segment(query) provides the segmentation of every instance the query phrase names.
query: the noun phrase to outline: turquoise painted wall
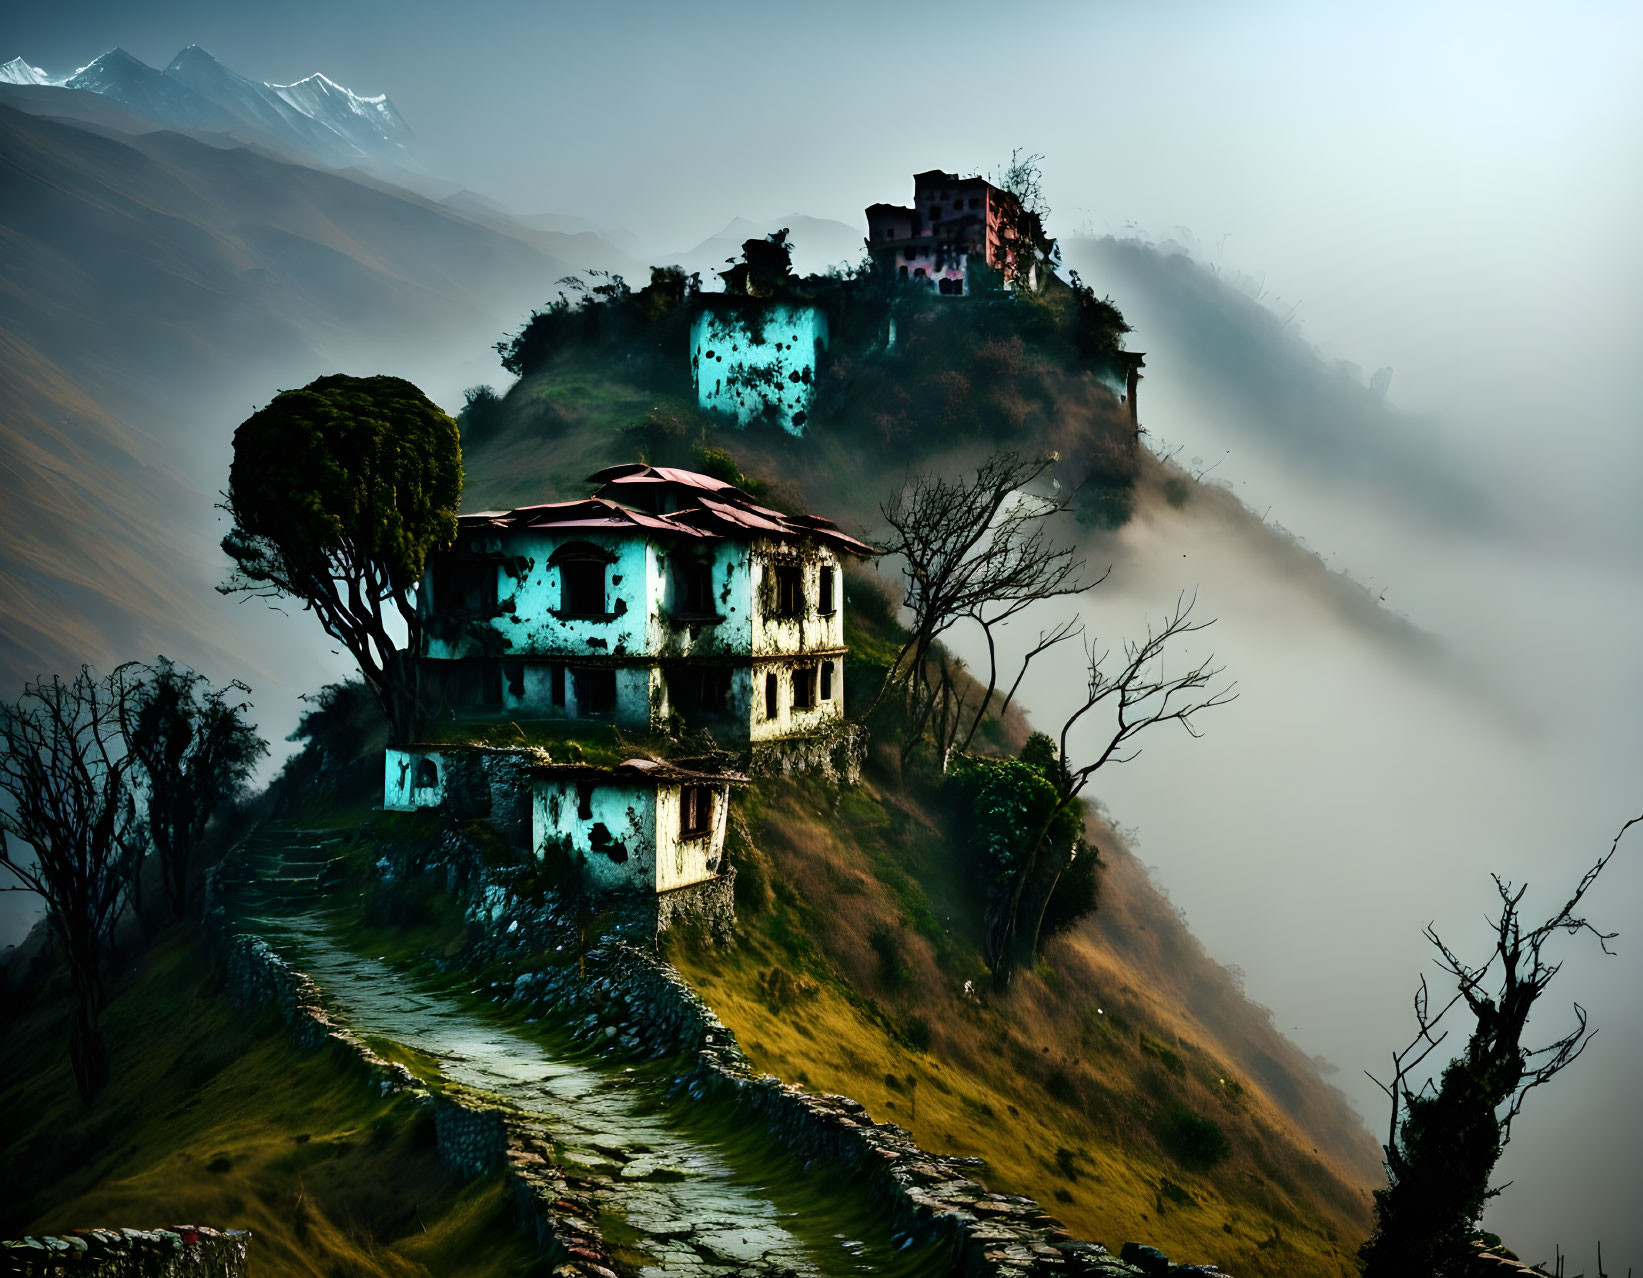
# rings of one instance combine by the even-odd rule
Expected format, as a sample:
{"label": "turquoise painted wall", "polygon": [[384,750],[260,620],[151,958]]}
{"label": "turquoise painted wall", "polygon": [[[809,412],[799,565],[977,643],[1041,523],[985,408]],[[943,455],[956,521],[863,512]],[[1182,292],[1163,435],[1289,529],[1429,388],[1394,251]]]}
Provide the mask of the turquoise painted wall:
{"label": "turquoise painted wall", "polygon": [[818,358],[828,341],[827,316],[817,307],[782,303],[749,303],[745,309],[702,310],[691,329],[691,366],[701,408],[731,416],[741,428],[765,416],[774,419],[787,433],[804,435],[814,397]]}

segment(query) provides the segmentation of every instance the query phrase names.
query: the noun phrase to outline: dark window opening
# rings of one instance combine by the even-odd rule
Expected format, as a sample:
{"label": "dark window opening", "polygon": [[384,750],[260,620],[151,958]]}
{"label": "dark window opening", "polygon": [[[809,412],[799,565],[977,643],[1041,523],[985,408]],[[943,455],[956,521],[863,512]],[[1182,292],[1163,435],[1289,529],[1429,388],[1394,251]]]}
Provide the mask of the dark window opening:
{"label": "dark window opening", "polygon": [[431,788],[437,787],[439,779],[437,766],[433,760],[428,758],[423,758],[417,763],[414,775],[413,786],[418,789]]}
{"label": "dark window opening", "polygon": [[722,713],[728,709],[730,673],[727,669],[716,667],[694,667],[673,671],[669,677],[670,699],[676,708],[684,713]]}
{"label": "dark window opening", "polygon": [[914,273],[914,278],[921,279],[928,279],[928,274],[925,268],[919,266]]}
{"label": "dark window opening", "polygon": [[578,716],[608,713],[614,709],[616,702],[616,681],[614,668],[592,668],[571,671],[572,685],[576,702],[576,708]]}
{"label": "dark window opening", "polygon": [[713,788],[709,786],[684,786],[681,792],[680,823],[680,837],[684,839],[698,838],[710,833],[713,820]]}
{"label": "dark window opening", "polygon": [[811,666],[802,666],[794,669],[792,673],[793,696],[792,705],[795,710],[803,710],[814,709],[816,702],[816,669]]}
{"label": "dark window opening", "polygon": [[485,706],[500,706],[502,702],[502,670],[500,661],[489,660],[482,663],[481,700]]}
{"label": "dark window opening", "polygon": [[577,817],[582,820],[588,820],[592,818],[592,796],[595,786],[589,782],[579,782],[576,786],[578,805]]}
{"label": "dark window opening", "polygon": [[601,822],[594,824],[590,833],[590,845],[594,851],[601,853],[617,864],[624,864],[628,859],[628,852],[625,844],[614,839],[606,825]]}
{"label": "dark window opening", "polygon": [[835,611],[835,570],[829,566],[824,566],[820,568],[819,583],[819,594],[818,611],[823,614],[829,614]]}
{"label": "dark window opening", "polygon": [[568,559],[559,564],[561,579],[561,611],[567,614],[585,616],[602,616],[606,614],[605,580],[606,564],[600,561],[588,559]]}
{"label": "dark window opening", "polygon": [[834,662],[823,662],[820,668],[820,697],[823,702],[831,702],[834,698]]}
{"label": "dark window opening", "polygon": [[565,669],[562,665],[554,664],[549,667],[549,678],[551,703],[557,707],[563,707],[566,702],[566,690]]}
{"label": "dark window opening", "polygon": [[917,253],[917,249],[913,246],[908,245],[904,249],[904,259],[910,262],[916,259]]}
{"label": "dark window opening", "polygon": [[782,617],[796,617],[802,615],[804,602],[802,583],[802,568],[796,564],[777,564],[772,567],[774,582],[773,613]]}
{"label": "dark window opening", "polygon": [[712,589],[712,564],[704,561],[683,561],[675,564],[673,580],[676,612],[682,616],[710,616],[715,614]]}
{"label": "dark window opening", "polygon": [[495,561],[452,557],[435,558],[432,568],[433,610],[444,613],[483,613],[495,610],[498,596],[498,566]]}
{"label": "dark window opening", "polygon": [[765,703],[764,710],[766,720],[775,719],[779,712],[779,697],[777,676],[773,673],[766,675],[765,684]]}
{"label": "dark window opening", "polygon": [[907,266],[903,265],[899,267],[899,277],[903,279],[908,278],[908,271]]}
{"label": "dark window opening", "polygon": [[504,668],[509,696],[516,701],[522,700],[524,696],[525,674],[524,664],[517,662],[508,662]]}

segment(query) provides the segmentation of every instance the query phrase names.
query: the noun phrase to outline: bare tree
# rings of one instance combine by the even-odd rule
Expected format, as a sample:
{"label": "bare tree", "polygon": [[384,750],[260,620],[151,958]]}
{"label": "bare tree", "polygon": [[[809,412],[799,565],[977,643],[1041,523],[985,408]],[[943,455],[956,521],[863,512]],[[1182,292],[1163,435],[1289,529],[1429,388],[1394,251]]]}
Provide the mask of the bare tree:
{"label": "bare tree", "polygon": [[[1057,462],[1055,455],[1030,458],[1006,451],[985,461],[970,478],[948,479],[931,475],[916,475],[880,508],[895,534],[885,551],[902,559],[904,602],[914,615],[910,634],[887,675],[884,689],[899,688],[904,695],[908,721],[903,750],[913,747],[939,712],[946,718],[941,733],[943,756],[956,744],[967,743],[989,708],[999,680],[995,631],[1035,602],[1085,592],[1105,579],[1106,573],[1089,580],[1075,551],[1052,541],[1050,523],[1067,509],[1064,502],[1025,491]],[[971,707],[958,697],[950,658],[936,660],[938,640],[964,621],[980,626],[987,643],[989,670],[984,696]],[[1023,663],[1022,674],[1032,658],[1077,632],[1070,625],[1047,633]]]}
{"label": "bare tree", "polygon": [[31,890],[44,900],[48,921],[62,947],[78,1007],[69,1049],[75,1080],[82,1097],[89,1100],[107,1078],[107,1054],[98,1021],[106,999],[102,965],[126,886],[126,864],[136,851],[137,817],[127,781],[132,762],[120,731],[118,676],[98,679],[85,667],[66,684],[59,676],[27,685],[16,703],[0,703],[0,865],[21,883],[6,890]]}
{"label": "bare tree", "polygon": [[[1047,837],[1059,814],[1077,802],[1093,776],[1106,765],[1131,761],[1141,754],[1135,739],[1147,729],[1176,722],[1195,738],[1201,735],[1192,718],[1199,713],[1236,700],[1236,684],[1219,682],[1224,670],[1209,656],[1174,676],[1163,672],[1163,656],[1172,642],[1207,628],[1214,622],[1191,619],[1196,597],[1181,595],[1171,613],[1141,641],[1125,641],[1122,661],[1108,668],[1114,654],[1087,643],[1086,697],[1069,711],[1060,726],[1055,781],[1058,797],[1055,807],[1026,840],[1008,891],[997,896],[987,912],[988,953],[995,971],[1004,981],[1017,964],[1037,953],[1045,911],[1060,876],[1071,862],[1046,866]],[[1068,743],[1076,727],[1099,709],[1111,713],[1105,742],[1082,764],[1073,765]]]}
{"label": "bare tree", "polygon": [[[1628,821],[1557,912],[1538,924],[1526,924],[1520,908],[1527,888],[1492,875],[1500,902],[1492,951],[1481,965],[1465,962],[1429,924],[1423,933],[1438,953],[1438,967],[1455,982],[1455,994],[1435,1013],[1424,976],[1412,1000],[1417,1030],[1407,1047],[1392,1054],[1393,1071],[1389,1082],[1370,1076],[1390,1098],[1390,1122],[1384,1150],[1389,1184],[1375,1194],[1376,1229],[1359,1253],[1367,1278],[1418,1273],[1442,1276],[1462,1272],[1468,1240],[1487,1201],[1505,1186],[1490,1188],[1489,1179],[1529,1093],[1548,1082],[1577,1059],[1595,1033],[1581,1004],[1574,1004],[1574,1027],[1539,1049],[1523,1046],[1524,1031],[1535,1005],[1562,965],[1546,955],[1546,946],[1557,934],[1591,934],[1605,954],[1615,933],[1601,931],[1581,913],[1581,902],[1640,816]],[[1417,1083],[1422,1063],[1449,1037],[1444,1020],[1463,1004],[1475,1022],[1462,1053],[1447,1063],[1438,1079]]]}

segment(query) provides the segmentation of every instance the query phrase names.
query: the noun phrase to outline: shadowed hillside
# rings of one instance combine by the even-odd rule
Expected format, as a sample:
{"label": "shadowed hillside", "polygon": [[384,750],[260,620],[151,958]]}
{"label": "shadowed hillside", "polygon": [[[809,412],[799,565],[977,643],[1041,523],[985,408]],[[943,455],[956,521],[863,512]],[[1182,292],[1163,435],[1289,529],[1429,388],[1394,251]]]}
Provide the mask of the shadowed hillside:
{"label": "shadowed hillside", "polygon": [[[0,633],[0,677],[7,685],[84,660],[106,663],[162,652],[203,663],[231,650],[255,660],[265,645],[239,618],[219,608],[211,589],[222,572],[213,502],[225,476],[232,428],[275,391],[337,368],[455,370],[568,268],[620,259],[592,237],[523,231],[516,236],[406,192],[170,132],[120,133],[118,111],[103,111],[94,130],[0,106],[0,152],[7,176],[0,271],[0,420],[10,464],[1,483],[8,606]],[[562,245],[576,257],[556,258],[543,249]]]}

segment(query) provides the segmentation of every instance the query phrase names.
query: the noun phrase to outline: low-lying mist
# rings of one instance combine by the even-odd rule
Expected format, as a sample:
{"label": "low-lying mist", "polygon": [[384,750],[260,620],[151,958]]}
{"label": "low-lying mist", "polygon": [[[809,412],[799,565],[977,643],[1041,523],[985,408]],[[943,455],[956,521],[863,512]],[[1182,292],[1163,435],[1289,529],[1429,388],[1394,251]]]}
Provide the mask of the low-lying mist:
{"label": "low-lying mist", "polygon": [[[1413,1033],[1409,1000],[1432,955],[1420,932],[1429,921],[1466,957],[1487,957],[1497,900],[1490,873],[1530,884],[1527,917],[1552,914],[1628,817],[1643,809],[1636,636],[1643,631],[1643,575],[1633,543],[1538,480],[1542,459],[1490,446],[1506,424],[1403,411],[1315,351],[1271,313],[1188,257],[1139,242],[1077,242],[1070,260],[1124,299],[1133,348],[1150,351],[1140,411],[1151,438],[1225,490],[1192,487],[1179,505],[1143,482],[1132,522],[1088,553],[1114,573],[1083,605],[1089,633],[1113,648],[1195,589],[1198,615],[1218,622],[1166,657],[1176,667],[1211,651],[1239,683],[1239,700],[1200,719],[1201,741],[1168,726],[1143,739],[1142,758],[1099,775],[1092,789],[1214,956],[1245,971],[1249,996],[1272,1007],[1281,1030],[1340,1069],[1334,1080],[1384,1139],[1385,1100],[1369,1079]],[[1643,1226],[1634,1209],[1643,1185],[1643,1108],[1635,1099],[1636,1064],[1643,1050],[1643,840],[1631,840],[1587,900],[1594,924],[1623,934],[1609,959],[1589,936],[1561,939],[1567,960],[1530,1027],[1538,1044],[1566,1032],[1578,1000],[1601,1033],[1570,1071],[1530,1098],[1496,1178],[1513,1182],[1486,1220],[1529,1260],[1551,1257],[1555,1243],[1585,1262],[1599,1238],[1611,1272],[1643,1258]],[[1037,726],[1054,731],[1062,705],[1082,688],[1082,657],[1066,647],[1029,677],[1023,695]],[[1626,446],[1596,424],[1583,445],[1591,472]],[[1303,532],[1322,565],[1258,522],[1262,516]],[[1024,617],[1015,638],[1024,648],[1039,627]]]}

